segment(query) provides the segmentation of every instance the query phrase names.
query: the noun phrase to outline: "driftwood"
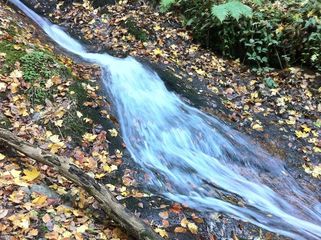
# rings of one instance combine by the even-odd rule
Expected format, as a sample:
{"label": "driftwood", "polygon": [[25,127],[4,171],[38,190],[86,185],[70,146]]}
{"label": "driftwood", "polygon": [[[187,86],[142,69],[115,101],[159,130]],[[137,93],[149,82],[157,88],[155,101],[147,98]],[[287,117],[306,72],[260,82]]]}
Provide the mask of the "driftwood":
{"label": "driftwood", "polygon": [[128,234],[140,240],[150,240],[155,239],[159,240],[164,239],[154,232],[152,228],[126,209],[122,204],[118,203],[110,191],[103,185],[99,183],[76,166],[72,164],[70,164],[67,158],[61,157],[50,153],[28,143],[24,140],[16,136],[9,131],[2,128],[0,128],[0,141],[13,148],[17,151],[41,163],[52,167],[60,174],[85,190],[99,202],[102,208],[109,218],[120,224],[121,227],[128,232]]}

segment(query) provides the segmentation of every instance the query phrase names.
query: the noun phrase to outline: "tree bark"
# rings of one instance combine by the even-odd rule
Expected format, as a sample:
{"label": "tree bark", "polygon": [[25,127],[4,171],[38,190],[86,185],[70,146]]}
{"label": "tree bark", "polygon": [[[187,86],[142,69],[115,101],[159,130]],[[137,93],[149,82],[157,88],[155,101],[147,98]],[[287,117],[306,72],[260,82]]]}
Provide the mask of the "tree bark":
{"label": "tree bark", "polygon": [[122,204],[118,203],[110,191],[103,185],[99,183],[76,166],[69,163],[68,159],[64,157],[58,156],[47,151],[43,150],[28,143],[24,140],[16,136],[6,129],[0,128],[0,141],[29,157],[41,163],[53,167],[58,173],[84,189],[99,202],[105,213],[113,220],[119,224],[122,228],[128,232],[128,234],[140,240],[159,240],[164,239],[154,232],[152,228],[136,216],[128,211]]}

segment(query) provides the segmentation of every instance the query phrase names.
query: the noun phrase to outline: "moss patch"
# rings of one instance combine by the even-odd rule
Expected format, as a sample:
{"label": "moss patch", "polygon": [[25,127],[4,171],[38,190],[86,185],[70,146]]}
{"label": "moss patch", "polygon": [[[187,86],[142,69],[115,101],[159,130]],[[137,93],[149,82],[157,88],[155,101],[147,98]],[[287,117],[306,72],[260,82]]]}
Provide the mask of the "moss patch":
{"label": "moss patch", "polygon": [[15,69],[14,65],[18,60],[26,54],[26,52],[18,47],[13,43],[9,41],[5,40],[1,41],[0,42],[0,53],[4,53],[5,55],[4,59],[5,59],[0,69],[0,73],[8,73]]}
{"label": "moss patch", "polygon": [[128,30],[128,31],[131,35],[135,36],[135,38],[143,42],[144,42],[149,40],[148,33],[147,31],[143,29],[143,30],[138,26],[133,18],[130,18],[125,21],[124,25]]}

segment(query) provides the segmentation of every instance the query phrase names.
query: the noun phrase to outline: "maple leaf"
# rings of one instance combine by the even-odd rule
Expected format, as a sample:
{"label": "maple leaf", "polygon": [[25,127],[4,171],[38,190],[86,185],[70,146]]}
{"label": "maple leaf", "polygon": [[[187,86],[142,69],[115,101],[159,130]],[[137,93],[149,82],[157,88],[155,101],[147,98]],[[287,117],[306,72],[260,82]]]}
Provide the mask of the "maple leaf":
{"label": "maple leaf", "polygon": [[111,132],[110,133],[112,137],[117,137],[118,135],[118,133],[116,129],[114,128],[107,131]]}
{"label": "maple leaf", "polygon": [[85,141],[92,142],[97,138],[97,135],[92,134],[88,133],[85,133],[83,136],[83,138]]}
{"label": "maple leaf", "polygon": [[164,54],[164,52],[159,48],[155,49],[154,48],[153,54],[156,56],[163,56]]}
{"label": "maple leaf", "polygon": [[305,138],[309,136],[309,133],[304,132],[300,131],[295,131],[295,136],[296,134],[297,138]]}
{"label": "maple leaf", "polygon": [[23,170],[23,174],[24,172],[25,176],[21,177],[25,180],[29,182],[30,182],[36,179],[40,176],[40,172],[35,168],[33,168],[30,170],[27,169]]}

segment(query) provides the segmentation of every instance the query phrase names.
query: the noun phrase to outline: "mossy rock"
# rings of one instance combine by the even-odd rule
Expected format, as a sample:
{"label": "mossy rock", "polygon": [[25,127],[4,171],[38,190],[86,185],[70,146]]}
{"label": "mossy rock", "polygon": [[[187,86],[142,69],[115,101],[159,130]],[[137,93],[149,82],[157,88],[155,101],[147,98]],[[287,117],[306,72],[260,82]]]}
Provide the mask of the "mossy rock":
{"label": "mossy rock", "polygon": [[138,26],[133,18],[130,18],[125,21],[124,25],[127,29],[130,34],[134,36],[135,36],[136,39],[141,41],[144,42],[148,41],[149,39],[149,33],[144,29]]}

